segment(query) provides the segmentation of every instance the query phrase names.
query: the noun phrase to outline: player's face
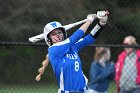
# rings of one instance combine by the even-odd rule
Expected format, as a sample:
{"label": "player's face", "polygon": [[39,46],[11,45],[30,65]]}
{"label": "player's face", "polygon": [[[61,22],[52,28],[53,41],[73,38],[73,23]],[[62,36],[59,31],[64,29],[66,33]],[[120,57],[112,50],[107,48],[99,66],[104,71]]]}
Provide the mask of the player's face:
{"label": "player's face", "polygon": [[60,29],[56,29],[52,31],[49,36],[51,39],[53,44],[54,43],[60,42],[64,40],[64,36],[62,30]]}

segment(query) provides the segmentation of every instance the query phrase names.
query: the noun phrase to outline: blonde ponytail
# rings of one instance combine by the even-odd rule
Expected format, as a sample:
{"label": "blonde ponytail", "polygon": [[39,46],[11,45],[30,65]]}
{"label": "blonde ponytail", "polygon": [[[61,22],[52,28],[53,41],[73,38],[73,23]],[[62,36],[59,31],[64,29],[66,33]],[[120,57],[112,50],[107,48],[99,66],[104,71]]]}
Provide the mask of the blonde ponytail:
{"label": "blonde ponytail", "polygon": [[42,63],[42,67],[40,67],[38,71],[40,73],[36,76],[35,80],[37,81],[40,81],[41,79],[42,74],[43,75],[45,70],[49,63],[48,54],[47,55],[45,59]]}

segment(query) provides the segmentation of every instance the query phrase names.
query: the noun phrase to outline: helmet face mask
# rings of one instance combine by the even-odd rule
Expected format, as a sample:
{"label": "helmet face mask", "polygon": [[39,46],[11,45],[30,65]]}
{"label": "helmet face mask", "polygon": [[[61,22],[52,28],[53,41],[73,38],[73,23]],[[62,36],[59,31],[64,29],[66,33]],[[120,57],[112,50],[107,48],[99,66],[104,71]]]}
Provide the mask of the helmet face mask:
{"label": "helmet face mask", "polygon": [[56,21],[52,22],[51,22],[47,24],[46,25],[44,28],[44,33],[45,41],[49,47],[50,46],[53,44],[51,38],[50,40],[49,35],[53,30],[57,29],[61,29],[64,35],[64,39],[68,38],[67,37],[67,34],[64,27],[58,22]]}

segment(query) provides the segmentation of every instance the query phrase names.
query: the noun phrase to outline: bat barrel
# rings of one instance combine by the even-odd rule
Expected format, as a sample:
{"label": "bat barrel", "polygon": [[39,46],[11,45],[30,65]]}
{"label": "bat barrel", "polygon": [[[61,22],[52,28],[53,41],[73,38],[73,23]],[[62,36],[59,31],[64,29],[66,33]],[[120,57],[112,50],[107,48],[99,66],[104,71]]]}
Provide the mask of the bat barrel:
{"label": "bat barrel", "polygon": [[[80,21],[70,24],[62,26],[66,29],[64,30],[68,30],[74,27],[87,21],[87,19],[85,19]],[[34,36],[30,38],[29,39],[30,42],[34,43],[44,39],[44,34],[42,32],[42,34],[35,36]]]}
{"label": "bat barrel", "polygon": [[42,32],[42,34],[35,36],[34,36],[30,38],[29,39],[30,42],[34,43],[44,39],[44,34]]}

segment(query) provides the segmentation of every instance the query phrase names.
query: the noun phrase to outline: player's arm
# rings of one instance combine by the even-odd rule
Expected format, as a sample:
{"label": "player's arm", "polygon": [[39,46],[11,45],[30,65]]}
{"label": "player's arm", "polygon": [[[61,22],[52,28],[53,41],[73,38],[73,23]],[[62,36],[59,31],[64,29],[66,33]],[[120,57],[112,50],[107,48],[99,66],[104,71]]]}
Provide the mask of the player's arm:
{"label": "player's arm", "polygon": [[98,20],[99,18],[99,23],[91,30],[90,35],[85,36],[85,37],[78,42],[75,44],[77,45],[75,45],[78,50],[79,50],[84,47],[93,43],[96,38],[98,38],[98,37],[102,30],[104,25],[107,23],[108,15],[108,11],[98,11],[96,17],[97,15]]}
{"label": "player's arm", "polygon": [[97,24],[96,25],[91,31],[90,33],[93,38],[96,39],[99,35],[101,32],[103,28],[106,24],[108,19],[109,12],[107,11],[98,11],[97,14],[97,18],[99,19],[99,23]]}
{"label": "player's arm", "polygon": [[85,32],[86,32],[91,23],[93,22],[96,17],[96,14],[88,14],[87,17],[88,21],[79,28],[78,31],[76,31],[71,37],[70,35],[70,39],[71,45],[73,45],[83,37]]}
{"label": "player's arm", "polygon": [[83,38],[81,38],[76,44],[75,42],[75,46],[78,51],[84,47],[93,43],[94,43],[95,39],[89,34]]}

